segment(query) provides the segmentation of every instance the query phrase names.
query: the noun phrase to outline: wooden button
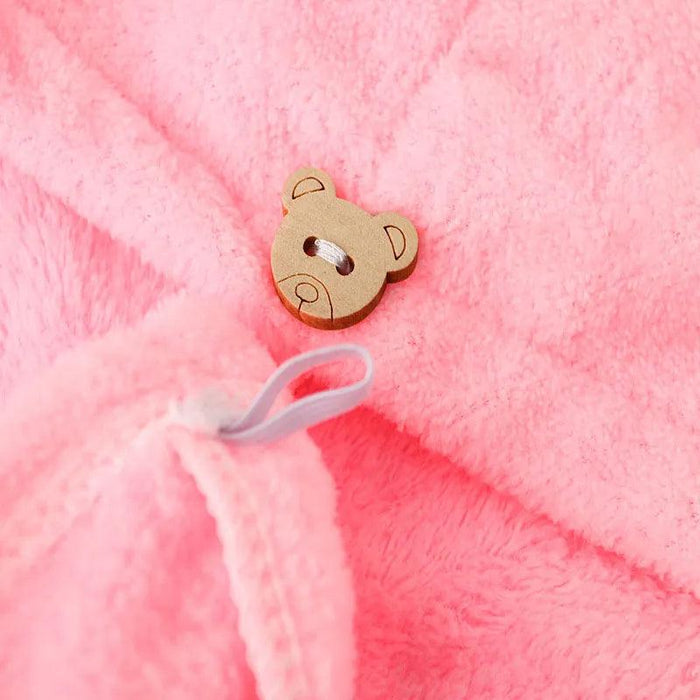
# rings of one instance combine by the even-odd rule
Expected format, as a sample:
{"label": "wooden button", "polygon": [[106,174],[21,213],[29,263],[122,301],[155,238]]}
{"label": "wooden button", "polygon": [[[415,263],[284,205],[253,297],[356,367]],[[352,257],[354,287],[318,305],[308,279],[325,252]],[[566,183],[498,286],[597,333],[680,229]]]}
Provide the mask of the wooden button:
{"label": "wooden button", "polygon": [[350,326],[366,317],[380,301],[387,282],[397,282],[409,277],[417,261],[418,241],[416,230],[408,219],[396,213],[370,214],[354,204],[336,197],[334,185],[328,174],[318,169],[304,168],[295,172],[286,182],[282,196],[284,216],[273,242],[271,260],[274,283],[279,297],[290,312],[308,325],[323,329],[338,329]]}

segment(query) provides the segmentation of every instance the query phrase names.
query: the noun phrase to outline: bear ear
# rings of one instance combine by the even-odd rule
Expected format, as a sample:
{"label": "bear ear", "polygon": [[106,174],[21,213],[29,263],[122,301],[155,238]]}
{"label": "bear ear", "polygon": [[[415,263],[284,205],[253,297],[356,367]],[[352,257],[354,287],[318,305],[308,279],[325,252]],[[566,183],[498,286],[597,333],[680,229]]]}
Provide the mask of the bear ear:
{"label": "bear ear", "polygon": [[295,200],[305,196],[328,196],[335,197],[335,188],[329,175],[321,170],[307,167],[299,169],[288,178],[285,184],[282,195],[283,206],[285,213],[289,210]]}
{"label": "bear ear", "polygon": [[410,221],[401,215],[394,213],[383,213],[374,217],[385,243],[384,247],[386,251],[387,267],[387,278],[389,282],[397,282],[406,279],[412,272],[417,261],[418,245],[418,238],[416,230]]}

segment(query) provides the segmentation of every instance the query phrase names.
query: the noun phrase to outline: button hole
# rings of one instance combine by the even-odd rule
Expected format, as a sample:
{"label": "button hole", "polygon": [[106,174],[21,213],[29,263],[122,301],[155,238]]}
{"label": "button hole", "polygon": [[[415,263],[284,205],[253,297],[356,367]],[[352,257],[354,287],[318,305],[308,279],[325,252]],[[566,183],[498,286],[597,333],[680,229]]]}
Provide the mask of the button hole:
{"label": "button hole", "polygon": [[316,244],[317,240],[316,237],[308,237],[305,241],[303,245],[303,249],[306,255],[312,257],[316,256],[317,251]]}
{"label": "button hole", "polygon": [[349,275],[354,269],[354,262],[351,257],[346,255],[344,262],[336,266],[336,270],[343,276]]}

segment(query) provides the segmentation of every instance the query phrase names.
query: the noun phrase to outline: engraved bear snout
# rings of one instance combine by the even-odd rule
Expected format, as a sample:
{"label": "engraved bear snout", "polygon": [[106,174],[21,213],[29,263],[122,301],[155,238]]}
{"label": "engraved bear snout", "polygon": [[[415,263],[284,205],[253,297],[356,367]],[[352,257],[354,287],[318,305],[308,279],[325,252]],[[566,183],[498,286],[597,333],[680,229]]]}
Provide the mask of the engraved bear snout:
{"label": "engraved bear snout", "polygon": [[277,286],[283,293],[282,299],[287,307],[303,316],[311,315],[316,316],[320,314],[333,319],[333,306],[326,286],[318,278],[306,273],[299,273],[277,281]]}
{"label": "engraved bear snout", "polygon": [[303,303],[313,303],[319,299],[319,293],[315,286],[309,282],[305,281],[297,284],[295,290],[296,297]]}

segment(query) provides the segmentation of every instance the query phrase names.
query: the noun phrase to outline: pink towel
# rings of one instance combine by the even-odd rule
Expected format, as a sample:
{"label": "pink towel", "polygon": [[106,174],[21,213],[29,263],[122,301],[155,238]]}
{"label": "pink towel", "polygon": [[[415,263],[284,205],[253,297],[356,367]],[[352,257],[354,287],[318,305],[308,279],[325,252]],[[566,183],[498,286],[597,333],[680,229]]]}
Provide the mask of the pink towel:
{"label": "pink towel", "polygon": [[[700,698],[700,103],[700,5],[676,0],[548,0],[544,2],[171,2],[164,0],[3,0],[0,20],[0,699],[258,698],[272,700],[527,698]],[[417,225],[422,253],[413,276],[390,289],[367,320],[342,332],[324,332],[304,326],[281,306],[269,275],[269,250],[281,216],[280,192],[287,175],[306,164],[329,171],[340,195],[373,212],[398,210]],[[272,445],[236,446],[167,422],[169,405],[214,383],[245,407],[276,365],[294,353],[338,341],[361,342],[376,358],[375,390],[363,409]],[[296,388],[300,392],[345,382],[356,369],[340,364]]]}

